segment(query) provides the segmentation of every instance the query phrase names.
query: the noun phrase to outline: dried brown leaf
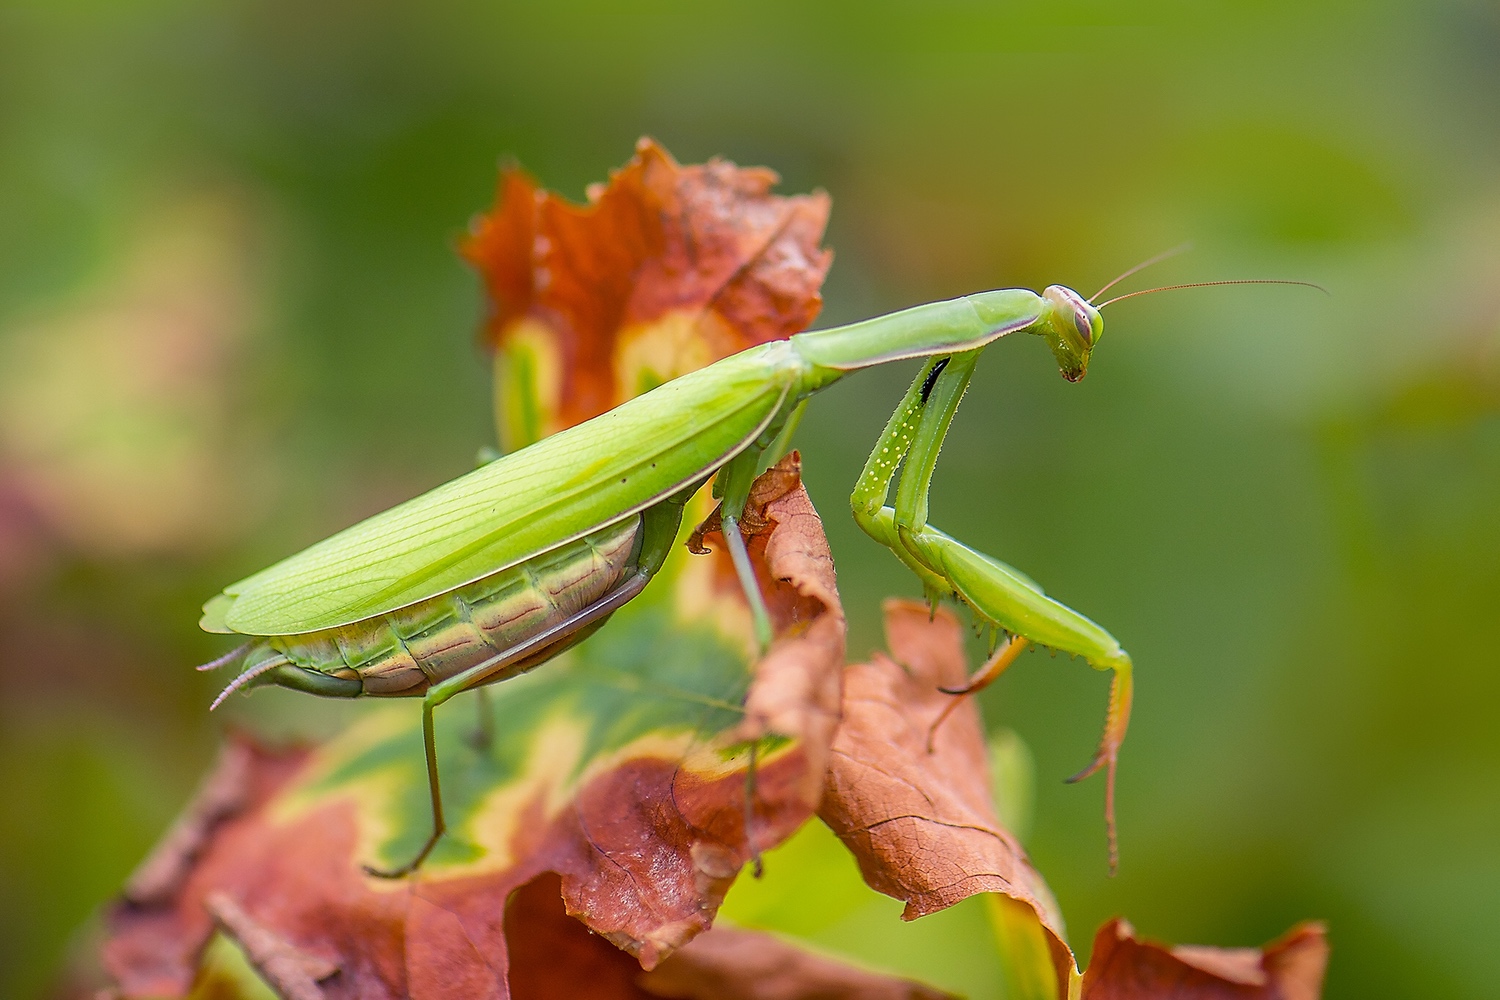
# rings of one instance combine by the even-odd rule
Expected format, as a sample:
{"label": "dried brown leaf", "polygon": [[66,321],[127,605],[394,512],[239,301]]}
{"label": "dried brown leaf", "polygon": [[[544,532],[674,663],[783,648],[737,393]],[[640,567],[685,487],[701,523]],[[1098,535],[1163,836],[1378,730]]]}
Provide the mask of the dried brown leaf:
{"label": "dried brown leaf", "polygon": [[[475,220],[461,250],[483,277],[492,304],[484,338],[496,351],[506,408],[531,398],[542,426],[527,429],[509,425],[534,418],[507,416],[504,445],[509,449],[599,414],[650,387],[761,342],[784,338],[807,327],[821,307],[820,287],[832,255],[818,246],[830,208],[826,193],[787,197],[770,194],[778,175],[765,168],[742,168],[720,160],[682,167],[654,140],[641,139],[634,158],[605,184],[590,188],[588,205],[576,205],[541,189],[516,168],[503,170],[494,211]],[[525,371],[506,374],[505,366],[514,362]]]}
{"label": "dried brown leaf", "polygon": [[[794,450],[756,479],[752,485],[740,523],[742,532],[747,535],[761,534],[768,525],[766,513],[767,504],[789,493],[800,482],[801,454]],[[700,556],[710,551],[704,544],[705,535],[718,532],[722,537],[721,504],[715,506],[711,514],[693,530],[687,543],[688,550]]]}
{"label": "dried brown leaf", "polygon": [[[308,753],[303,748],[274,753],[261,747],[242,734],[234,734],[219,760],[247,760],[242,808],[209,827],[207,839],[194,845],[189,869],[183,878],[174,871],[167,896],[148,895],[144,902],[121,901],[110,918],[116,928],[128,927],[130,932],[114,935],[104,944],[102,961],[119,984],[121,996],[181,996],[190,984],[198,958],[214,929],[213,919],[200,903],[207,890],[195,886],[205,865],[210,862],[224,841],[249,825],[270,800],[304,764]],[[162,844],[172,843],[176,826]],[[183,899],[195,900],[192,906],[182,907]],[[222,763],[215,771],[215,778],[224,773]],[[170,852],[171,847],[158,847],[157,852]],[[168,885],[164,879],[152,887]]]}
{"label": "dried brown leaf", "polygon": [[550,1000],[555,997],[575,997],[590,1000],[645,1000],[650,997],[691,998],[695,1000],[849,1000],[933,1000],[944,995],[917,984],[876,974],[807,952],[770,935],[717,927],[704,932],[650,971],[643,973],[638,963],[568,915],[559,897],[559,879],[547,873],[513,893],[506,907],[505,925],[510,959],[508,974],[511,1000]]}
{"label": "dried brown leaf", "polygon": [[941,1000],[949,995],[920,983],[866,971],[802,949],[766,933],[721,927],[710,930],[680,950],[658,968],[639,976],[639,981],[651,995],[682,1000]]}
{"label": "dried brown leaf", "polygon": [[928,1000],[944,996],[918,984],[882,976],[802,951],[770,935],[715,927],[696,937],[645,974],[636,962],[566,914],[560,898],[558,877],[546,873],[513,893],[505,907],[505,932],[510,958],[508,973],[511,1000],[548,1000],[552,997],[586,997],[590,1000],[644,1000],[649,997],[707,1000],[849,1000]]}
{"label": "dried brown leaf", "polygon": [[890,655],[876,653],[869,663],[850,666],[845,674],[844,721],[836,736],[821,815],[855,856],[868,885],[907,903],[903,919],[915,919],[981,892],[999,892],[1030,907],[1045,930],[1062,996],[1073,967],[1056,902],[1015,837],[1000,825],[991,803],[986,746],[978,711],[972,699],[959,706],[936,732],[932,752],[928,750],[929,729],[953,698],[938,689],[963,687],[967,668],[959,623],[949,611],[906,600],[888,600],[883,604]]}
{"label": "dried brown leaf", "polygon": [[[801,734],[808,762],[796,794],[797,800],[815,808],[822,795],[829,754],[840,719],[843,670],[827,670],[828,663],[842,663],[845,649],[845,626],[831,554],[822,525],[800,480],[800,455],[793,451],[756,479],[752,486],[742,531],[779,639],[757,665],[757,681],[748,694],[741,737],[750,741],[772,733]],[[717,509],[693,534],[690,548],[719,535],[716,556],[721,586],[739,595],[739,584],[723,547]]]}
{"label": "dried brown leaf", "polygon": [[505,906],[505,930],[509,963],[507,977],[511,1000],[550,1000],[555,997],[577,997],[592,1000],[644,1000],[651,995],[637,983],[642,971],[638,962],[604,938],[590,932],[563,907],[559,877],[547,872],[513,892]]}
{"label": "dried brown leaf", "polygon": [[889,652],[846,670],[843,723],[836,737],[821,815],[856,856],[866,881],[875,889],[905,901],[907,920],[934,912],[978,892],[996,892],[1004,906],[991,907],[1002,939],[1021,951],[1006,956],[1032,990],[1053,993],[1040,940],[1029,955],[1032,927],[1041,928],[1059,1000],[1080,994],[1083,1000],[1311,1000],[1319,997],[1328,948],[1321,925],[1303,924],[1263,949],[1224,949],[1200,946],[1169,947],[1136,940],[1128,923],[1116,919],[1099,930],[1088,971],[1079,978],[1052,895],[1014,838],[997,821],[991,804],[983,730],[972,698],[959,706],[935,732],[933,753],[927,750],[929,727],[951,700],[938,689],[962,687],[967,667],[959,623],[948,611],[909,601],[889,600],[884,605]]}
{"label": "dried brown leaf", "polygon": [[1188,945],[1171,947],[1137,939],[1129,923],[1118,918],[1103,925],[1096,936],[1090,965],[1083,977],[1082,1000],[1318,1000],[1328,957],[1328,945],[1322,924],[1303,923],[1263,948],[1229,949]]}

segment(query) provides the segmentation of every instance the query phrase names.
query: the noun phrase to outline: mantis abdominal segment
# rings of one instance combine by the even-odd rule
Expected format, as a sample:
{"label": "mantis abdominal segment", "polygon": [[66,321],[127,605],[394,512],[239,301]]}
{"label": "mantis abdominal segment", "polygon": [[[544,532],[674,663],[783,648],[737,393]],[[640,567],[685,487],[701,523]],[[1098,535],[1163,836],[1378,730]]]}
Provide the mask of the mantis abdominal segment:
{"label": "mantis abdominal segment", "polygon": [[334,628],[261,640],[246,655],[242,674],[219,698],[250,677],[277,670],[274,681],[288,686],[323,685],[321,692],[336,696],[420,696],[432,685],[452,677],[530,637],[566,623],[617,587],[627,574],[639,547],[641,519],[639,515],[557,548],[522,565],[495,573],[465,586],[378,617]]}

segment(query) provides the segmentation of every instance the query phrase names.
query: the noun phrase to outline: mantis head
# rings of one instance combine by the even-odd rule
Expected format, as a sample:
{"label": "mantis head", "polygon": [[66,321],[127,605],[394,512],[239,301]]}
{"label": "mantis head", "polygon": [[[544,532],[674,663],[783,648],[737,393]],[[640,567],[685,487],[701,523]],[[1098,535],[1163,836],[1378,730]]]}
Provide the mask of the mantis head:
{"label": "mantis head", "polygon": [[1086,373],[1091,352],[1102,333],[1103,325],[1102,315],[1098,309],[1072,289],[1059,285],[1050,285],[1041,294],[1044,304],[1043,311],[1031,329],[1046,339],[1059,364],[1062,375],[1070,382],[1080,381]]}

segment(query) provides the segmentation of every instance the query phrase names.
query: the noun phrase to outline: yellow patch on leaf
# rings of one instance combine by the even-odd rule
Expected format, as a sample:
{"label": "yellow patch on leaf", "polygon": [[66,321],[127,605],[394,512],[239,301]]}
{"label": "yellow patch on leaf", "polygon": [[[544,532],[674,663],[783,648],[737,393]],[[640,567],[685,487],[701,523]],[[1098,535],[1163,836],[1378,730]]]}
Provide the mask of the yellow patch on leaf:
{"label": "yellow patch on leaf", "polygon": [[654,386],[759,343],[784,338],[809,326],[821,306],[820,288],[833,254],[819,246],[831,203],[824,192],[788,197],[769,193],[780,178],[766,168],[741,168],[722,160],[682,167],[654,140],[641,139],[633,159],[603,184],[590,187],[588,204],[578,205],[543,190],[517,168],[506,168],[501,174],[495,209],[475,220],[460,250],[482,276],[491,305],[483,339],[495,351],[497,411],[507,452],[597,415]]}

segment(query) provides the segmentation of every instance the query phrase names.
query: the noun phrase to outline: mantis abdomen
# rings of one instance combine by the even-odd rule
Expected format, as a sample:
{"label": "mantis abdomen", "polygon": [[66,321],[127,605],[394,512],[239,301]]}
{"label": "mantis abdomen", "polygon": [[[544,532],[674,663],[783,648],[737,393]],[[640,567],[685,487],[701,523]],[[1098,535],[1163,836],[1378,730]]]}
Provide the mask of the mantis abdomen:
{"label": "mantis abdomen", "polygon": [[[636,516],[592,533],[525,562],[395,611],[335,628],[293,635],[268,637],[247,652],[241,676],[224,693],[264,674],[282,684],[340,696],[421,696],[432,685],[455,676],[530,639],[566,625],[622,584],[636,561],[642,518]],[[543,659],[559,650],[549,645]]]}

